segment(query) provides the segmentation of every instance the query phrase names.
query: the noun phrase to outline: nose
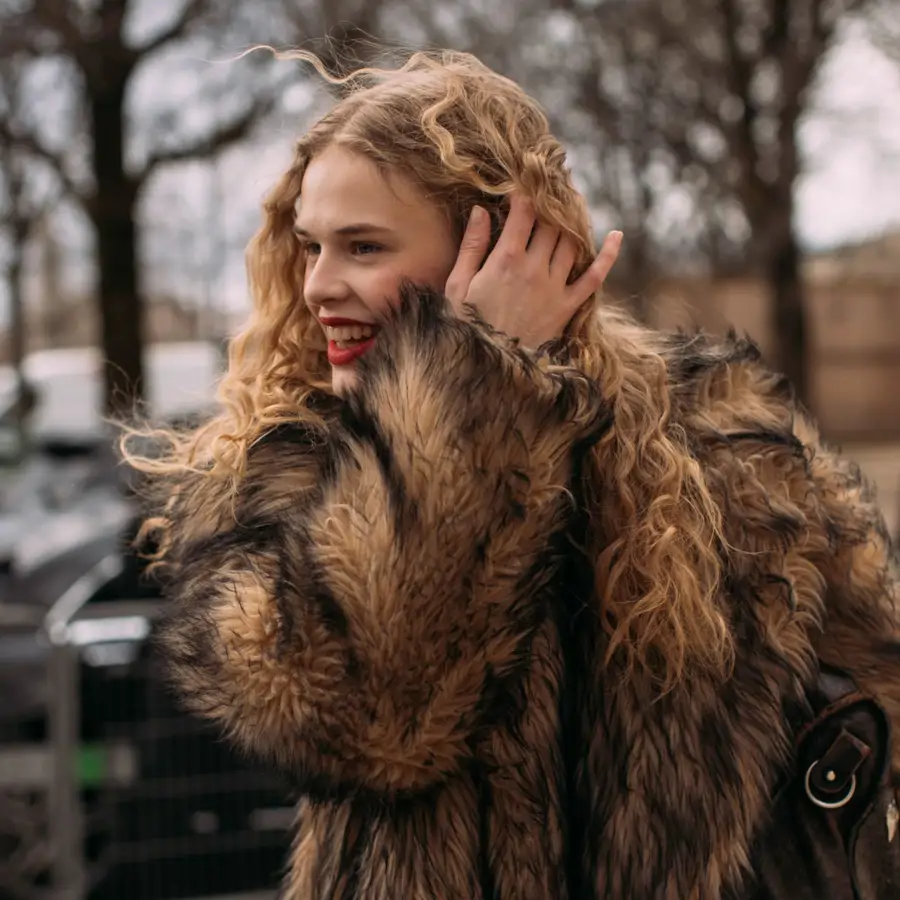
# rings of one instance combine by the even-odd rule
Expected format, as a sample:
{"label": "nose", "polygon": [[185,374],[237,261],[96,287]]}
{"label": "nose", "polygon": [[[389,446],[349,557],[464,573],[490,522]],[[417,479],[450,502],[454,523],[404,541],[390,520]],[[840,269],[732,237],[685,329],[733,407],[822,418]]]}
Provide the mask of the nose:
{"label": "nose", "polygon": [[341,264],[324,248],[318,255],[307,259],[304,277],[304,301],[314,311],[329,302],[337,302],[350,298],[352,292],[343,274]]}

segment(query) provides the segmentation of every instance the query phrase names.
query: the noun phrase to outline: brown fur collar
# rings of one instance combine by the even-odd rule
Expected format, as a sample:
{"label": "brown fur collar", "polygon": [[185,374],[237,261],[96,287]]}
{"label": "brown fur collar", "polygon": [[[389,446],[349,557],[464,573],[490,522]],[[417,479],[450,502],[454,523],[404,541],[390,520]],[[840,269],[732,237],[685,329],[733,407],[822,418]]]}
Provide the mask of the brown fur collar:
{"label": "brown fur collar", "polygon": [[736,658],[730,677],[698,671],[661,697],[646,674],[623,670],[619,654],[606,659],[607,638],[590,561],[575,549],[611,541],[579,513],[611,488],[587,466],[584,454],[615,426],[616,405],[575,369],[549,369],[493,339],[481,326],[450,319],[435,298],[412,297],[363,361],[362,385],[325,426],[284,426],[257,443],[236,502],[211,478],[181,484],[170,589],[176,608],[163,636],[173,675],[189,707],[214,720],[241,746],[287,770],[304,795],[286,895],[291,900],[611,898],[724,898],[752,879],[752,851],[770,812],[773,786],[789,764],[792,738],[820,657],[847,670],[900,720],[900,655],[897,648],[896,590],[884,529],[856,471],[820,445],[814,430],[746,343],[682,337],[659,342],[670,376],[671,433],[700,465],[725,522],[718,610],[733,637]]}

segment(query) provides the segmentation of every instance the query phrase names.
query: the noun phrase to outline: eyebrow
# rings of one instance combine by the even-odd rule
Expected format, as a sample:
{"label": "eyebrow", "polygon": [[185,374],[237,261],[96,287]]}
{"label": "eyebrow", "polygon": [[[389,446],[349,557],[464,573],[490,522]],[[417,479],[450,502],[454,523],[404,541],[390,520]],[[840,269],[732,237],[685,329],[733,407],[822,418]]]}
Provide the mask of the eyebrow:
{"label": "eyebrow", "polygon": [[[389,233],[393,230],[390,228],[369,223],[354,223],[335,230],[335,234],[346,236],[351,236],[361,234],[378,234]],[[299,236],[308,237],[312,236],[309,232],[295,223],[293,227],[294,232]]]}

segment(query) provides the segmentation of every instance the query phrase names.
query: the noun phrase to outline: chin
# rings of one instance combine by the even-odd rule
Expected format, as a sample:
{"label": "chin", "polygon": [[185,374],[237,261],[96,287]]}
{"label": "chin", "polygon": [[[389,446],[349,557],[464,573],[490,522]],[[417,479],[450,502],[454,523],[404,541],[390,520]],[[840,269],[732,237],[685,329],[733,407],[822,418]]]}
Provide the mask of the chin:
{"label": "chin", "polygon": [[356,375],[353,366],[332,367],[332,388],[335,394],[339,396],[346,394],[356,383]]}

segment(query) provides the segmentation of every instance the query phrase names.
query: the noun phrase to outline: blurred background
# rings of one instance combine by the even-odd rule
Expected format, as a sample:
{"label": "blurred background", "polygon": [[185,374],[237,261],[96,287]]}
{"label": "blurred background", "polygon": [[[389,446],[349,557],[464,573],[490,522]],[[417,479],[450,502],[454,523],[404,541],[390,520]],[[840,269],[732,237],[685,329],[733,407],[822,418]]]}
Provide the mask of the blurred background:
{"label": "blurred background", "polygon": [[789,375],[828,439],[843,446],[876,484],[890,529],[900,530],[900,3],[889,0],[263,0],[0,0],[0,900],[44,898],[153,900],[273,896],[288,844],[292,800],[288,787],[232,755],[216,737],[179,713],[157,679],[150,644],[161,604],[126,548],[136,522],[130,486],[112,454],[103,416],[141,408],[164,421],[187,421],[209,410],[227,339],[248,312],[242,249],[258,224],[260,198],[290,159],[293,140],[333,99],[307,67],[244,50],[255,44],[316,49],[333,72],[382,59],[384,48],[449,47],[468,50],[520,82],[545,105],[594,213],[598,233],[618,226],[627,239],[608,292],[650,323],[744,330],[759,341],[771,363]]}

